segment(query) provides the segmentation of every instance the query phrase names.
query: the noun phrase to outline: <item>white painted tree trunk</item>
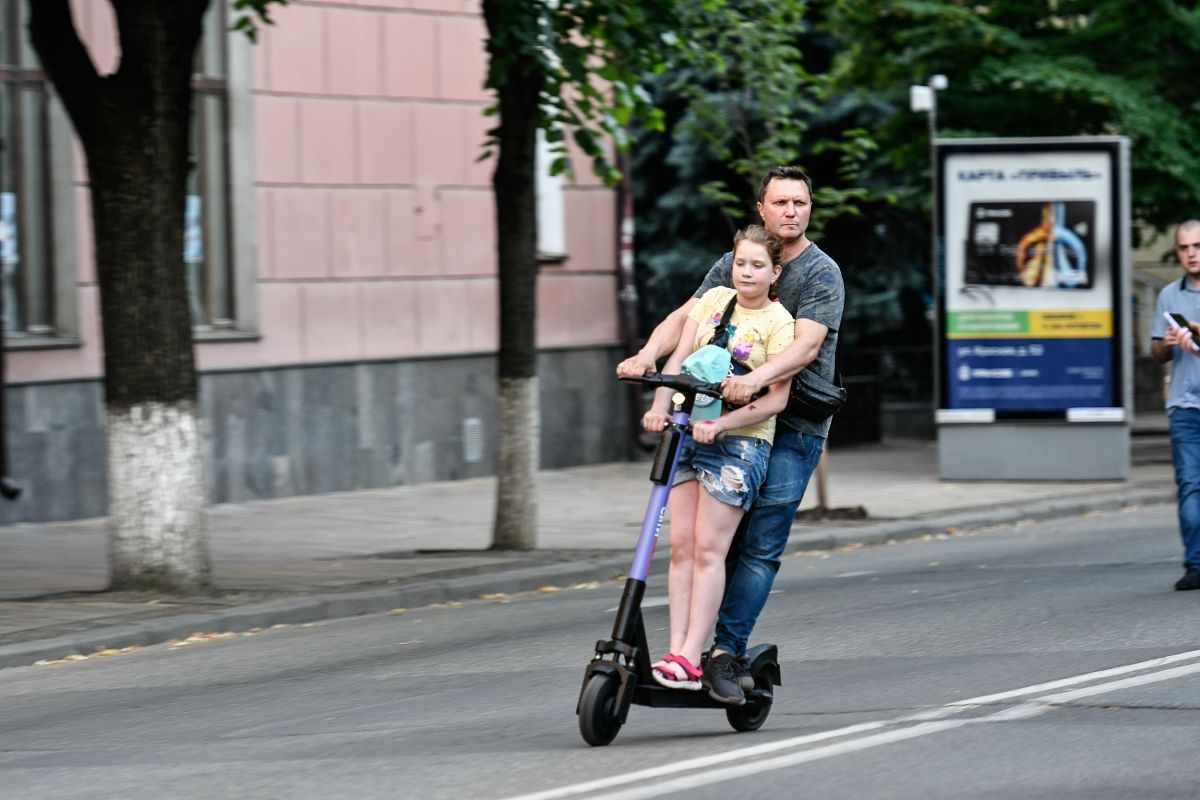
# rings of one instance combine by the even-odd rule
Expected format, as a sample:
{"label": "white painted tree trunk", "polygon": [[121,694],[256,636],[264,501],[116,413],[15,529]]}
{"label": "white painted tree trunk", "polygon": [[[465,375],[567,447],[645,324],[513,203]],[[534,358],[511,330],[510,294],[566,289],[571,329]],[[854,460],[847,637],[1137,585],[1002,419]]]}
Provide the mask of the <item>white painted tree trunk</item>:
{"label": "white painted tree trunk", "polygon": [[107,416],[108,432],[109,498],[108,535],[112,588],[188,593],[204,591],[210,587],[211,565],[205,516],[206,498],[203,470],[202,441],[195,402],[185,401],[171,404],[152,402],[137,404],[126,410],[109,409]]}
{"label": "white painted tree trunk", "polygon": [[492,549],[529,550],[537,547],[537,484],[540,410],[538,399],[538,380],[535,376],[528,378],[501,378],[499,384],[499,455],[496,508]]}

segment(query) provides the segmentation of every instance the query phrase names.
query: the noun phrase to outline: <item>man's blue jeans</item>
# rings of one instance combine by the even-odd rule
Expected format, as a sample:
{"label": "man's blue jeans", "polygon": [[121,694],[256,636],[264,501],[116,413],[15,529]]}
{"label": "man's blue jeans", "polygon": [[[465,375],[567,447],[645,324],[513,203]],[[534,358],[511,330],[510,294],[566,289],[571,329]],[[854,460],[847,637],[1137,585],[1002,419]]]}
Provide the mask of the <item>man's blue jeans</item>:
{"label": "man's blue jeans", "polygon": [[1170,411],[1169,419],[1173,460],[1177,485],[1179,526],[1184,548],[1184,566],[1200,571],[1200,409],[1177,407]]}
{"label": "man's blue jeans", "polygon": [[735,566],[731,569],[727,560],[726,591],[717,622],[714,648],[738,655],[744,653],[748,639],[756,621],[767,600],[784,551],[795,515],[811,476],[819,461],[825,442],[823,437],[801,433],[778,422],[765,483],[749,516]]}

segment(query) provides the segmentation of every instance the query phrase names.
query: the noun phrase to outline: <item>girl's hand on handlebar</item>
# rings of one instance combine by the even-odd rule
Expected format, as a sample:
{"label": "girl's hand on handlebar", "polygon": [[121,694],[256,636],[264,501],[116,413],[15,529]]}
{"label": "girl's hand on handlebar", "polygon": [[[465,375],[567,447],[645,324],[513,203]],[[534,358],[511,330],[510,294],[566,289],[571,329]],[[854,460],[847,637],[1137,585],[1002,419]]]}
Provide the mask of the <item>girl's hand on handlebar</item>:
{"label": "girl's hand on handlebar", "polygon": [[723,432],[723,427],[718,420],[706,420],[692,425],[692,437],[697,443],[704,444],[710,444],[714,442],[719,434]]}
{"label": "girl's hand on handlebar", "polygon": [[669,417],[667,413],[653,409],[651,409],[644,414],[642,420],[642,426],[645,431],[655,433],[659,433],[665,430]]}
{"label": "girl's hand on handlebar", "polygon": [[656,366],[655,361],[643,355],[640,352],[624,360],[617,365],[616,371],[617,377],[641,377],[646,373],[655,370]]}

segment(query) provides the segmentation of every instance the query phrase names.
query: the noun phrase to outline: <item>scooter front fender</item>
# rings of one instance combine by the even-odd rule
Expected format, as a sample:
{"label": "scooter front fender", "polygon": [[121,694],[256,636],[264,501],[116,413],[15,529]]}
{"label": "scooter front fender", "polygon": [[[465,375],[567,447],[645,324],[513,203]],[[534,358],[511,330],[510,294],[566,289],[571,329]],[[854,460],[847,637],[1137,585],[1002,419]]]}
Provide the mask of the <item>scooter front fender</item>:
{"label": "scooter front fender", "polygon": [[[614,700],[619,724],[624,724],[632,701],[637,682],[635,674],[625,666],[615,661],[604,659],[595,659],[589,663],[585,671],[582,687],[586,687],[589,680],[596,674],[602,674],[610,676],[619,682],[619,688]],[[580,714],[580,705],[583,690],[581,686],[580,698],[577,702],[576,714]]]}

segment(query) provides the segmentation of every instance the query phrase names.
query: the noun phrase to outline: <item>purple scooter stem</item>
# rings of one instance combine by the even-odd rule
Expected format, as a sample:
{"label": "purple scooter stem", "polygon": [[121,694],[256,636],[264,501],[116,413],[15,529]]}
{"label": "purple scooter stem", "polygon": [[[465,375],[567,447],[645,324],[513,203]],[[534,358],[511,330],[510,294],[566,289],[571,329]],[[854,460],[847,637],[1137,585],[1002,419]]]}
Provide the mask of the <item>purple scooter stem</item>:
{"label": "purple scooter stem", "polygon": [[[667,508],[667,502],[672,486],[678,463],[681,448],[677,447],[665,483],[655,485],[651,492],[634,556],[627,577],[645,582],[656,543]],[[673,413],[671,423],[686,429],[689,419],[689,413],[681,410]]]}

